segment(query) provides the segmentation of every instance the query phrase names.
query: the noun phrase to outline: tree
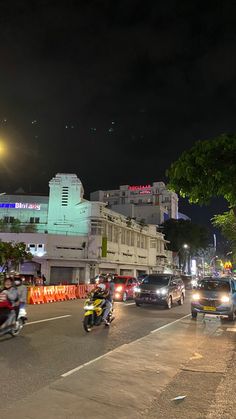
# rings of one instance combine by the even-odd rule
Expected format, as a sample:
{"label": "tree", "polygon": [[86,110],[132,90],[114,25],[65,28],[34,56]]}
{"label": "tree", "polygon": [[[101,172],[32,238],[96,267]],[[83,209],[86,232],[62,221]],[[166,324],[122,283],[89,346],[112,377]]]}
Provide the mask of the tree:
{"label": "tree", "polygon": [[35,224],[26,224],[24,227],[24,232],[27,233],[35,233],[37,232],[37,228]]}
{"label": "tree", "polygon": [[26,244],[22,242],[17,243],[9,242],[4,242],[0,241],[0,258],[1,272],[8,272],[10,268],[11,269],[18,269],[20,263],[21,263],[26,260],[31,260],[32,258],[32,254],[26,250]]}
{"label": "tree", "polygon": [[181,249],[184,244],[188,244],[191,250],[191,253],[194,254],[197,250],[207,248],[209,244],[209,232],[207,228],[203,226],[193,223],[189,220],[183,220],[181,219],[177,220],[173,219],[169,219],[163,223],[163,232],[165,236],[165,239],[169,241],[168,248],[173,251],[177,252]]}
{"label": "tree", "polygon": [[[200,249],[206,249],[209,244],[209,232],[207,228],[203,226],[193,223],[189,220],[181,220],[169,219],[163,223],[163,231],[165,238],[169,242],[167,245],[168,249],[174,252],[178,253],[179,259],[179,266],[187,264],[187,258],[189,264],[191,255],[196,255]],[[188,245],[187,249],[184,248],[184,244]],[[188,270],[190,270],[189,265]]]}
{"label": "tree", "polygon": [[233,261],[236,262],[236,218],[232,209],[231,211],[225,212],[222,214],[216,215],[213,217],[212,222],[215,227],[220,229],[221,233],[229,240],[233,254]]}
{"label": "tree", "polygon": [[167,173],[169,180],[169,187],[181,196],[188,198],[190,203],[204,204],[208,204],[213,197],[224,197],[232,209],[236,217],[236,135],[230,135],[224,134],[216,138],[203,141],[198,141],[189,151],[185,151],[176,162],[173,163]]}
{"label": "tree", "polygon": [[18,219],[14,219],[10,226],[10,232],[13,233],[21,233],[22,231],[21,225],[21,221]]}

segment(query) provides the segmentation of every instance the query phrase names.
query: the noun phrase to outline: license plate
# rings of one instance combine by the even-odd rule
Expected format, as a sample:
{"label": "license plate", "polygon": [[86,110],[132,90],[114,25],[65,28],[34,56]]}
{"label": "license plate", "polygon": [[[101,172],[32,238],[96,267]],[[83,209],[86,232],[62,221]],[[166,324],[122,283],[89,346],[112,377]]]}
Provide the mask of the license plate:
{"label": "license plate", "polygon": [[203,309],[205,311],[216,311],[216,308],[211,306],[204,306]]}

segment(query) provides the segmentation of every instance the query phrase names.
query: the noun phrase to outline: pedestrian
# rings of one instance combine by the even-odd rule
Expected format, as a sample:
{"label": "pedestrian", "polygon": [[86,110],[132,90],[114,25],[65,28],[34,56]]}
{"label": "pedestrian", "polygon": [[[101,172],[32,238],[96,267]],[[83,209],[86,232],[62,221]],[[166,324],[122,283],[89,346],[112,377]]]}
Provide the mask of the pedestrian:
{"label": "pedestrian", "polygon": [[47,281],[45,276],[44,275],[43,273],[42,277],[43,285],[46,285],[46,281]]}

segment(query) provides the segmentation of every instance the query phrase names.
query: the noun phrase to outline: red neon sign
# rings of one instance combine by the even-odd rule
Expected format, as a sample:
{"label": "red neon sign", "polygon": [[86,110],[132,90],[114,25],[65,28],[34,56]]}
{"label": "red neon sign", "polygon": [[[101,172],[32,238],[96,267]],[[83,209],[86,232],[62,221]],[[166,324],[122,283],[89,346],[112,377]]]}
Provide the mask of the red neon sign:
{"label": "red neon sign", "polygon": [[129,186],[128,189],[132,191],[136,191],[141,190],[150,189],[151,187],[151,185],[139,185],[137,186]]}

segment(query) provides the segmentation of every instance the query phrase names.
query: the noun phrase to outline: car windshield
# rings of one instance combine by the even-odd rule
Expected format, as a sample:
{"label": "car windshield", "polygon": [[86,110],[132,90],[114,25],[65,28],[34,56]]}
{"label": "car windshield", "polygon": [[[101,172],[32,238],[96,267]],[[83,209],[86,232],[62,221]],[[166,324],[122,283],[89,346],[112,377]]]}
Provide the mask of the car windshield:
{"label": "car windshield", "polygon": [[229,282],[217,280],[203,280],[199,282],[198,288],[204,290],[222,292],[228,292],[230,291],[230,287]]}
{"label": "car windshield", "polygon": [[151,275],[153,276],[149,276],[145,277],[142,283],[142,284],[157,285],[161,285],[165,286],[168,285],[169,281],[170,278],[168,276],[158,275]]}
{"label": "car windshield", "polygon": [[113,282],[116,284],[124,284],[125,283],[127,279],[125,278],[115,277]]}

